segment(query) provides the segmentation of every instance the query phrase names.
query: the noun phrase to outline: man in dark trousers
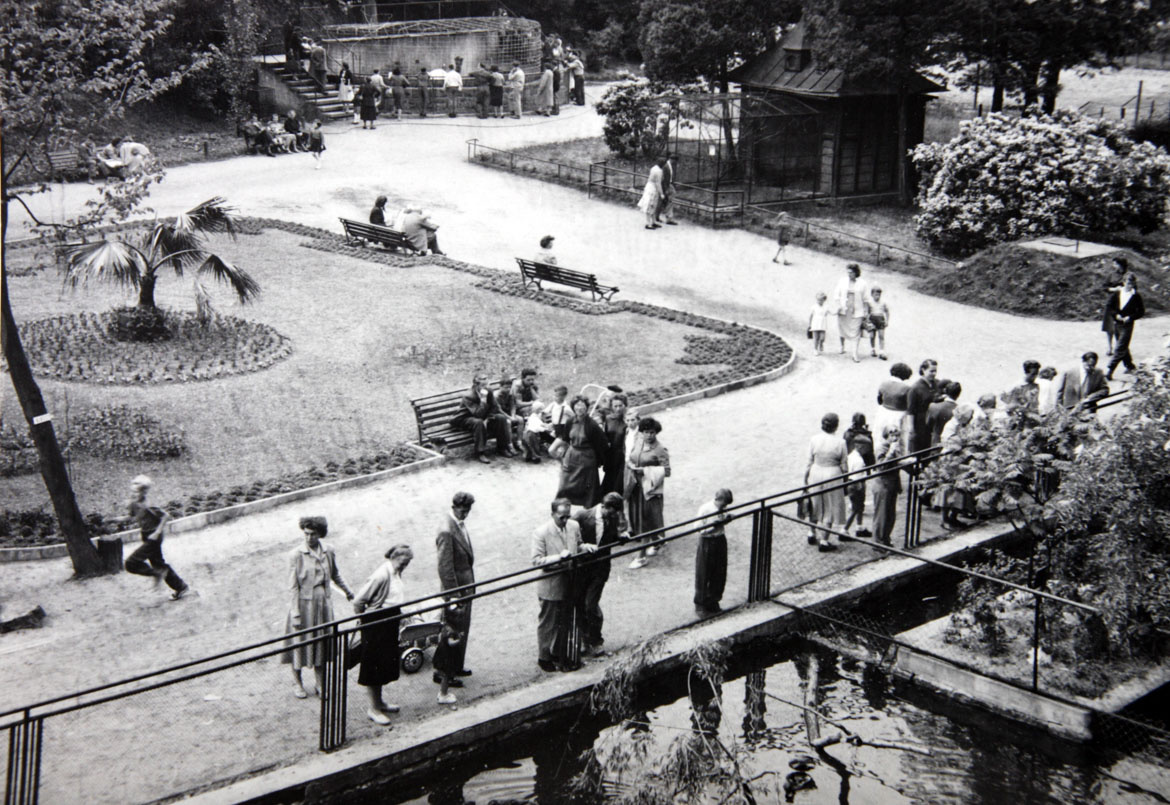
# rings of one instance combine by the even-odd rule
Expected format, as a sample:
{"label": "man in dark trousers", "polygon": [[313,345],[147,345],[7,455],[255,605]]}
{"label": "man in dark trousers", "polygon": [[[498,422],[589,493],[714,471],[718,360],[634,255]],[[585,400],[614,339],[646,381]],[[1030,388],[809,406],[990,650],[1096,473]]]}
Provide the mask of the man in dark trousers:
{"label": "man in dark trousers", "polygon": [[535,530],[532,535],[531,558],[532,565],[546,569],[536,585],[540,608],[537,627],[538,665],[544,671],[572,672],[580,668],[573,625],[574,613],[573,572],[563,563],[574,555],[584,552],[591,553],[597,550],[597,545],[581,545],[579,524],[570,518],[571,502],[565,498],[558,498],[551,503],[551,518]]}
{"label": "man in dark trousers", "polygon": [[471,600],[462,597],[474,594],[474,587],[450,593],[446,592],[475,583],[473,567],[474,553],[465,521],[476,499],[469,493],[460,491],[453,496],[451,511],[445,515],[436,537],[437,565],[441,590],[447,605],[443,613],[443,628],[433,660],[433,681],[441,686],[437,702],[444,704],[455,704],[456,698],[448,689],[464,686],[459,677],[470,676],[472,672],[465,668],[466,647],[471,617]]}
{"label": "man in dark trousers", "polygon": [[610,575],[611,564],[610,553],[613,546],[629,539],[629,526],[624,514],[624,500],[620,494],[612,492],[606,494],[598,505],[575,512],[571,517],[579,525],[581,545],[597,545],[597,550],[586,566],[578,569],[575,598],[582,638],[582,653],[587,656],[601,655],[604,642],[602,633],[604,618],[600,605],[600,598]]}
{"label": "man in dark trousers", "polygon": [[461,398],[459,411],[451,421],[453,427],[469,431],[473,434],[476,457],[481,463],[491,463],[486,453],[488,436],[496,440],[497,451],[508,458],[517,454],[511,447],[508,433],[509,419],[500,412],[496,398],[489,388],[486,375],[481,372],[476,372],[471,389]]}
{"label": "man in dark trousers", "polygon": [[125,561],[125,570],[133,574],[153,577],[156,586],[163,580],[173,590],[171,598],[178,601],[190,588],[165,561],[162,551],[162,544],[165,528],[171,518],[163,509],[146,505],[146,496],[152,485],[151,478],[140,474],[131,481],[132,498],[129,505],[129,512],[140,528],[142,543]]}
{"label": "man in dark trousers", "polygon": [[725,588],[727,565],[727,546],[724,528],[730,517],[725,510],[734,501],[730,489],[722,488],[715,493],[714,499],[703,504],[695,516],[703,518],[696,556],[694,602],[696,613],[699,617],[707,617],[721,611],[720,602]]}
{"label": "man in dark trousers", "polygon": [[1122,288],[1110,299],[1108,307],[1114,319],[1114,330],[1116,338],[1116,344],[1113,355],[1106,370],[1106,380],[1112,380],[1114,371],[1119,364],[1124,363],[1127,372],[1133,372],[1136,367],[1130,352],[1130,345],[1135,321],[1143,317],[1145,313],[1144,303],[1140,293],[1136,290],[1136,276],[1131,272],[1125,275]]}
{"label": "man in dark trousers", "polygon": [[431,81],[429,72],[425,66],[420,66],[420,70],[417,81],[419,101],[419,117],[423,118],[427,117],[428,95]]}
{"label": "man in dark trousers", "polygon": [[927,419],[930,404],[934,402],[937,396],[935,384],[938,370],[937,360],[927,359],[920,364],[919,377],[911,386],[908,394],[907,413],[912,417],[912,431],[910,435],[910,452],[916,452],[930,448],[931,434]]}

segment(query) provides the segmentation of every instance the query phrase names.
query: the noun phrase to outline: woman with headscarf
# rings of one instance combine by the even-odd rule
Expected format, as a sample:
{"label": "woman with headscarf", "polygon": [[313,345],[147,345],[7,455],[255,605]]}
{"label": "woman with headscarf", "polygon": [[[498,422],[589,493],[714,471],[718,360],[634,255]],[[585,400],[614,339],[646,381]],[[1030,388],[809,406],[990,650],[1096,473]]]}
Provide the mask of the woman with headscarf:
{"label": "woman with headscarf", "polygon": [[408,545],[401,544],[391,547],[384,555],[386,560],[370,576],[354,598],[354,613],[361,615],[361,654],[358,684],[366,687],[369,699],[368,718],[376,724],[387,726],[391,723],[387,714],[399,712],[399,706],[386,703],[382,696],[383,686],[399,678],[401,655],[399,640],[401,606],[407,599],[401,574],[413,558],[413,552]]}
{"label": "woman with headscarf", "polygon": [[[335,620],[330,592],[330,582],[334,583],[351,602],[355,597],[340,576],[333,548],[321,541],[329,531],[325,517],[302,517],[299,522],[304,541],[289,554],[290,571],[289,586],[292,598],[286,620],[286,635]],[[286,640],[286,650],[282,657],[282,663],[290,664],[294,680],[294,696],[302,699],[307,697],[302,678],[301,669],[308,667],[313,669],[319,696],[323,688],[323,669],[329,650],[324,639],[307,642],[326,635],[321,631]]]}
{"label": "woman with headscarf", "polygon": [[[844,439],[836,433],[840,421],[836,413],[826,413],[821,419],[821,432],[811,437],[804,483],[810,492],[818,492],[817,486],[831,486],[839,482],[840,476],[848,472],[847,457],[848,453]],[[808,539],[809,544],[816,544],[821,552],[836,550],[836,545],[829,541],[828,532],[824,530],[818,531],[815,527],[819,522],[829,529],[835,524],[843,524],[847,521],[844,487],[839,487],[812,495],[808,500],[808,518],[813,527]]]}
{"label": "woman with headscarf", "polygon": [[833,292],[838,316],[838,325],[841,344],[841,355],[846,352],[846,341],[851,341],[853,348],[852,358],[855,363],[860,361],[859,353],[862,325],[869,312],[870,300],[868,284],[861,277],[861,267],[855,263],[851,263],[846,266],[846,276],[841,278]]}
{"label": "woman with headscarf", "polygon": [[571,400],[570,406],[573,416],[568,428],[567,448],[561,459],[560,485],[556,497],[568,499],[572,504],[585,507],[594,507],[600,498],[599,468],[607,453],[609,447],[604,431],[589,415],[589,400],[578,395]]}

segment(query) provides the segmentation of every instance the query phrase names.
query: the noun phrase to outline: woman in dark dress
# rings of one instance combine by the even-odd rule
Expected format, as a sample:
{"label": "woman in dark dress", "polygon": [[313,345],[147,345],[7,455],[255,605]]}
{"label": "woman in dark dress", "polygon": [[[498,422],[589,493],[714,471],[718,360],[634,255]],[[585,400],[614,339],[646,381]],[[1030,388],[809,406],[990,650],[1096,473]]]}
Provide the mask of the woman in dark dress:
{"label": "woman in dark dress", "polygon": [[414,557],[410,546],[400,544],[389,549],[384,555],[387,561],[378,567],[365,583],[354,599],[354,611],[361,616],[361,656],[358,683],[366,688],[369,698],[368,718],[375,723],[388,726],[390,721],[386,714],[398,712],[400,708],[396,705],[386,703],[382,697],[383,686],[398,679],[401,656],[399,641],[400,606],[407,599],[400,574]]}
{"label": "woman in dark dress", "polygon": [[560,485],[556,497],[565,498],[575,505],[589,507],[595,506],[600,497],[598,468],[606,456],[609,446],[603,429],[588,414],[589,402],[585,397],[577,396],[569,403],[573,416],[568,429],[568,446],[561,460]]}
{"label": "woman in dark dress", "polygon": [[603,463],[604,474],[601,485],[601,496],[612,491],[620,495],[624,492],[626,439],[627,427],[626,423],[627,399],[625,394],[617,393],[611,398],[608,410],[604,412],[602,426],[609,445]]}
{"label": "woman in dark dress", "polygon": [[375,124],[378,114],[378,103],[381,97],[382,93],[374,84],[371,77],[367,77],[366,81],[359,92],[360,112],[363,128],[376,128]]}

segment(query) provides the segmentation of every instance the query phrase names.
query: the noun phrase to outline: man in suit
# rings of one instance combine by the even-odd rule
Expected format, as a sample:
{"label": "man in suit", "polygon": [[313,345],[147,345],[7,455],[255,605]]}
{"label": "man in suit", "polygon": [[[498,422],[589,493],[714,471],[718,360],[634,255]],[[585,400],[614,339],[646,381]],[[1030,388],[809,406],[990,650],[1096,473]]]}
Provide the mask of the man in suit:
{"label": "man in suit", "polygon": [[433,681],[441,686],[438,702],[452,705],[456,700],[448,688],[464,686],[459,678],[473,673],[464,666],[472,602],[462,596],[475,594],[473,586],[456,592],[448,592],[474,583],[474,553],[465,521],[476,499],[469,493],[460,491],[453,496],[451,511],[445,515],[436,539],[438,572],[441,590],[447,605],[443,613],[443,628],[433,661]]}
{"label": "man in suit", "polygon": [[510,446],[509,423],[508,417],[499,410],[498,402],[488,386],[486,375],[481,372],[476,372],[470,390],[461,398],[459,411],[451,421],[452,427],[469,431],[473,434],[476,457],[481,463],[491,463],[486,453],[488,435],[496,440],[497,451],[502,455],[510,457],[517,454]]}
{"label": "man in suit", "polygon": [[540,604],[537,632],[538,644],[538,664],[543,671],[576,671],[580,666],[577,655],[573,625],[574,619],[574,581],[571,571],[565,568],[564,561],[581,552],[593,553],[597,550],[597,544],[582,544],[579,523],[570,518],[571,502],[564,498],[556,498],[551,505],[551,519],[532,533],[531,558],[533,566],[544,567],[545,572],[537,583],[537,592]]}
{"label": "man in suit", "polygon": [[597,655],[601,653],[604,640],[602,633],[604,618],[600,605],[600,598],[610,575],[611,563],[609,557],[612,546],[629,539],[629,527],[624,512],[624,501],[620,493],[612,492],[606,494],[600,503],[592,508],[582,509],[572,515],[572,519],[579,526],[581,545],[593,545],[597,546],[597,553],[590,565],[578,570],[577,587],[575,595],[583,645],[583,653],[587,655]]}
{"label": "man in suit", "polygon": [[663,168],[663,178],[662,182],[663,194],[655,221],[660,223],[664,217],[667,225],[674,225],[678,224],[673,218],[675,187],[674,183],[676,154],[667,151]]}
{"label": "man in suit", "polygon": [[420,208],[412,207],[404,211],[401,230],[414,249],[421,254],[425,254],[428,249],[434,254],[441,255],[446,254],[440,249],[437,239],[436,231],[438,227]]}
{"label": "man in suit", "polygon": [[1096,367],[1098,356],[1095,352],[1090,351],[1083,354],[1081,365],[1068,370],[1063,374],[1057,396],[1059,403],[1064,407],[1070,409],[1083,409],[1096,412],[1096,402],[1110,393],[1104,372]]}
{"label": "man in suit", "polygon": [[1111,297],[1109,307],[1113,314],[1116,346],[1106,372],[1106,380],[1112,380],[1113,373],[1118,365],[1124,362],[1127,372],[1133,372],[1136,367],[1130,352],[1130,344],[1134,327],[1134,322],[1144,316],[1145,310],[1141,295],[1137,292],[1135,275],[1131,272],[1125,275],[1122,288]]}
{"label": "man in suit", "polygon": [[930,448],[931,432],[927,422],[929,407],[935,400],[937,395],[935,383],[938,370],[937,360],[927,359],[920,364],[919,377],[911,386],[908,394],[907,411],[912,419],[912,431],[910,435],[910,452],[916,452]]}

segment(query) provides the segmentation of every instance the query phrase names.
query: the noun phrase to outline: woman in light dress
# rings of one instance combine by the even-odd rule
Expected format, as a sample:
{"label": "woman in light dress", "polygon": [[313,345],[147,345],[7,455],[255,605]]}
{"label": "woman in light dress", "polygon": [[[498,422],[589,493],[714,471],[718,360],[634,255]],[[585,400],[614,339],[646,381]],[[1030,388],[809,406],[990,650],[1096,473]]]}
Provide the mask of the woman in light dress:
{"label": "woman in light dress", "polygon": [[641,198],[637,206],[645,213],[645,229],[650,230],[661,228],[654,220],[664,193],[663,183],[664,175],[663,169],[666,163],[666,157],[659,157],[651,169]]}
{"label": "woman in light dress", "polygon": [[[848,453],[845,441],[837,432],[839,419],[836,413],[827,413],[821,419],[821,432],[814,435],[810,441],[804,484],[813,487],[810,491],[817,492],[816,485],[834,485],[848,470],[847,457]],[[839,487],[812,495],[808,500],[808,518],[813,527],[808,539],[809,544],[817,544],[821,552],[836,550],[836,545],[830,542],[828,531],[815,529],[818,523],[829,529],[836,524],[843,525],[847,520],[844,487]]]}
{"label": "woman in light dress", "polygon": [[846,352],[846,341],[852,342],[852,357],[854,362],[860,362],[859,352],[862,324],[869,312],[870,304],[870,297],[868,285],[861,277],[861,267],[855,263],[851,263],[846,266],[847,275],[838,282],[834,294],[837,310],[839,332],[841,343],[841,355]]}
{"label": "woman in light dress", "polygon": [[[663,426],[653,417],[644,417],[637,421],[637,436],[631,440],[627,448],[625,488],[631,537],[664,527],[664,505],[663,490],[664,480],[671,475],[669,451],[657,440]],[[630,563],[631,568],[639,568],[645,565],[648,558],[660,551],[656,545],[642,550]]]}
{"label": "woman in light dress", "polygon": [[[304,542],[289,554],[290,567],[289,590],[292,596],[286,621],[286,634],[311,628],[334,620],[330,589],[331,582],[341,589],[349,601],[355,597],[340,576],[333,548],[321,541],[329,531],[325,517],[304,517],[298,522],[304,538]],[[323,670],[329,651],[324,639],[308,642],[325,634],[322,630],[285,641],[286,650],[282,657],[282,663],[290,664],[294,681],[294,696],[302,699],[307,697],[300,671],[307,667],[313,669],[319,696],[323,686]]]}

